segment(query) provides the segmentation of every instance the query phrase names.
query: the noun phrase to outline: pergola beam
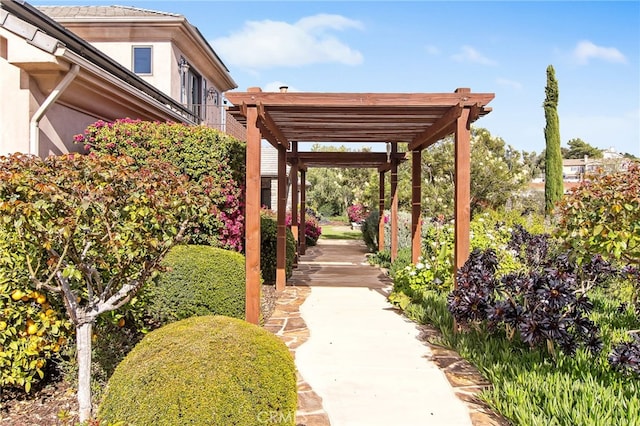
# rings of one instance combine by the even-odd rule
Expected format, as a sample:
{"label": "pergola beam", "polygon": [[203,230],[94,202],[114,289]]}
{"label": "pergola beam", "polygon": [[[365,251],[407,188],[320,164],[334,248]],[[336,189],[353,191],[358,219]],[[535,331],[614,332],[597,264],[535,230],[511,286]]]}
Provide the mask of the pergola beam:
{"label": "pergola beam", "polygon": [[393,160],[400,162],[404,161],[406,156],[405,153],[395,153],[388,157],[386,153],[374,152],[319,152],[303,152],[295,153],[291,152],[287,153],[287,162],[292,165],[296,160],[302,163],[307,167],[320,167],[365,168],[379,168],[385,166],[389,166]]}
{"label": "pergola beam", "polygon": [[273,120],[268,112],[264,108],[264,104],[260,103],[258,105],[258,113],[260,120],[261,125],[265,127],[273,137],[275,140],[273,141],[269,140],[272,145],[277,149],[279,145],[283,146],[287,151],[290,146],[289,142],[275,122]]}
{"label": "pergola beam", "polygon": [[463,108],[462,104],[457,104],[449,109],[446,114],[445,114],[433,124],[425,131],[414,138],[409,144],[409,151],[415,151],[420,150],[434,143],[443,137],[451,133],[451,128],[455,123],[458,117],[461,115]]}

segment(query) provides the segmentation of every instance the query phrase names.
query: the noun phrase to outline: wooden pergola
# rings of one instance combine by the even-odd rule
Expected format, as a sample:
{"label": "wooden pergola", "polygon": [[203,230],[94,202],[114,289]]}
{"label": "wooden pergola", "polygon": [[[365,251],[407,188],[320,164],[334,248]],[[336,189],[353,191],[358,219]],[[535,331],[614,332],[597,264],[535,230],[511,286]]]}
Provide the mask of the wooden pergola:
{"label": "wooden pergola", "polygon": [[[472,93],[468,88],[460,88],[451,93],[324,93],[262,92],[260,88],[251,88],[246,92],[226,92],[226,98],[233,104],[228,111],[247,128],[245,223],[246,277],[246,321],[258,324],[260,312],[260,215],[261,174],[260,170],[261,140],[266,138],[278,151],[278,205],[277,214],[278,230],[276,288],[281,291],[286,284],[286,229],[285,218],[287,185],[286,164],[291,164],[292,186],[292,224],[297,224],[300,216],[300,229],[291,227],[302,255],[305,250],[305,218],[306,204],[305,185],[298,186],[298,174],[301,182],[305,182],[305,173],[309,167],[356,167],[377,168],[380,180],[379,208],[382,213],[385,203],[385,173],[391,172],[391,248],[392,260],[397,256],[397,234],[398,200],[397,196],[398,164],[410,155],[412,164],[412,260],[417,263],[421,248],[421,151],[452,133],[455,137],[455,267],[461,267],[469,256],[470,192],[470,127],[472,122],[492,111],[487,105],[494,97],[494,93]],[[386,144],[388,152],[298,152],[298,142]],[[380,213],[379,232],[379,248],[384,248],[384,217]],[[398,143],[407,144],[406,154],[398,152]]]}

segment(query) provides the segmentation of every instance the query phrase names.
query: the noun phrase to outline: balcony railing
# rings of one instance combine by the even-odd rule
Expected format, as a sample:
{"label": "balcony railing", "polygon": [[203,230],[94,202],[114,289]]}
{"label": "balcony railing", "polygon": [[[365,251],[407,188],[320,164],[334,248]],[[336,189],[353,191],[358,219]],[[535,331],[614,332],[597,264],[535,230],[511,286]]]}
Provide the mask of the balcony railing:
{"label": "balcony railing", "polygon": [[225,107],[221,107],[214,104],[187,104],[184,106],[194,113],[194,117],[198,117],[200,121],[200,124],[217,129],[230,135],[242,141],[246,141],[246,128],[226,111]]}

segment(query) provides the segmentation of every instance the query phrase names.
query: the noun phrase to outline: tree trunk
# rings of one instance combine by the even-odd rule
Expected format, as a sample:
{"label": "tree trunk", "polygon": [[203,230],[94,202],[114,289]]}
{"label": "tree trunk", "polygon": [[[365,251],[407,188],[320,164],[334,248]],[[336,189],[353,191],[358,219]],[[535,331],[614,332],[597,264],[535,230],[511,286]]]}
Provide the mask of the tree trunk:
{"label": "tree trunk", "polygon": [[87,421],[91,419],[92,406],[91,399],[91,345],[92,323],[84,323],[76,327],[77,356],[78,366],[78,386],[77,397],[79,405],[79,419],[80,423]]}

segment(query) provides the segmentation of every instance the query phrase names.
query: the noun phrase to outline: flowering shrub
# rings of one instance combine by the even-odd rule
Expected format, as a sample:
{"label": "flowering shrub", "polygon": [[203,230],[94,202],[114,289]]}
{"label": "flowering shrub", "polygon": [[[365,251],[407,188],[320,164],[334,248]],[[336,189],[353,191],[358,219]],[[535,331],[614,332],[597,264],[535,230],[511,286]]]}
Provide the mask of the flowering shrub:
{"label": "flowering shrub", "polygon": [[[313,215],[305,215],[305,241],[307,246],[312,246],[316,245],[317,241],[321,235],[322,228],[319,224],[319,220]],[[291,212],[287,212],[285,220],[286,225],[290,230],[292,223],[292,217]],[[300,222],[298,222],[298,227],[300,227]]]}
{"label": "flowering shrub", "polygon": [[367,214],[365,206],[361,203],[356,203],[348,206],[347,211],[348,218],[350,222],[355,223],[360,223],[365,220]]}
{"label": "flowering shrub", "polygon": [[76,143],[83,144],[86,151],[105,153],[116,156],[125,155],[134,158],[137,164],[144,164],[150,159],[158,159],[166,161],[174,165],[182,172],[201,185],[212,202],[212,209],[209,215],[194,226],[194,236],[190,242],[197,244],[208,244],[227,249],[241,251],[244,238],[243,187],[239,182],[244,182],[245,170],[245,148],[243,143],[217,130],[203,126],[189,126],[178,123],[150,122],[126,118],[110,122],[100,120],[87,127],[83,133],[74,137]]}

